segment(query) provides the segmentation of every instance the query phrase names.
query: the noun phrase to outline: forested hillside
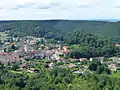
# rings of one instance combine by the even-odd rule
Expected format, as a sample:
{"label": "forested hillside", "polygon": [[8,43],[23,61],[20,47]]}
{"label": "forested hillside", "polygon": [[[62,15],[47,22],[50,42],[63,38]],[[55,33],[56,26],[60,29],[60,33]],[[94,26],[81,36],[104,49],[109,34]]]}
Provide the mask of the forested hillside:
{"label": "forested hillside", "polygon": [[115,22],[99,21],[82,21],[76,20],[78,21],[73,20],[75,21],[69,20],[71,21],[63,20],[45,20],[41,21],[37,20],[39,21],[1,21],[0,24],[0,30],[3,31],[7,30],[11,30],[11,34],[16,36],[19,35],[28,35],[41,36],[45,36],[50,38],[53,37],[57,38],[58,37],[60,33],[65,34],[73,30],[80,28],[88,32],[94,33],[100,35],[104,35],[114,37],[119,37],[120,33],[120,22]]}
{"label": "forested hillside", "polygon": [[[1,21],[0,24],[1,45],[0,52],[1,50],[0,59],[0,90],[120,90],[120,48],[118,43],[118,46],[114,42],[113,37],[119,38],[120,32],[120,27],[119,22],[114,22],[92,21],[70,21],[50,20],[48,21]],[[34,37],[26,37],[30,35]]]}

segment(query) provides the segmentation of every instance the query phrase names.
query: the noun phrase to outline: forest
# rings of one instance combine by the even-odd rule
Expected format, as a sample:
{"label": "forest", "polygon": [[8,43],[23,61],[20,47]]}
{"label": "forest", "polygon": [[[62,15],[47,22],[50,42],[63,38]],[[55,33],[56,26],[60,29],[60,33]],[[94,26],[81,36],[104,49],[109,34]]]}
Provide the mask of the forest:
{"label": "forest", "polygon": [[[107,58],[114,57],[114,56],[119,57],[120,55],[120,48],[115,46],[115,43],[119,42],[120,28],[120,22],[95,21],[70,21],[64,20],[66,21],[54,20],[48,20],[46,21],[1,21],[0,24],[0,31],[3,32],[7,32],[10,37],[17,37],[32,36],[36,37],[43,38],[47,41],[53,43],[59,41],[61,41],[63,45],[67,45],[69,48],[71,52],[68,53],[65,57],[65,59],[74,59],[78,60],[80,58],[85,58],[89,59],[95,57],[103,57]],[[73,73],[69,68],[61,68],[57,66],[51,69],[47,64],[39,63],[43,60],[40,59],[36,60],[32,59],[28,59],[27,63],[31,62],[36,64],[32,66],[31,67],[37,69],[38,72],[29,73],[26,71],[20,69],[18,63],[19,62],[6,65],[0,64],[0,90],[119,90],[120,88],[120,78],[114,77],[112,77],[112,73],[116,73],[110,70],[106,64],[102,64],[98,61],[97,60],[90,62],[83,61],[82,64],[87,64],[88,67],[86,71],[89,70],[90,74],[85,74],[81,73],[77,74]],[[29,71],[30,67],[28,64],[27,66],[27,70]],[[42,44],[45,45],[46,43]]]}
{"label": "forest", "polygon": [[[0,75],[0,90],[88,90],[89,87],[89,90],[119,90],[120,86],[120,79],[118,78],[109,77],[108,74],[110,74],[109,71],[105,71],[107,70],[106,68],[103,74],[98,73],[94,73],[86,75],[80,74],[74,74],[68,69],[59,68],[57,67],[53,69],[47,69],[43,67],[41,67],[38,63],[37,67],[39,67],[39,70],[40,72],[36,74],[37,73],[29,73],[14,71],[16,67],[15,65],[9,66],[0,65],[0,70],[1,68]],[[91,69],[93,68],[95,63],[93,63],[88,67],[92,70],[96,70],[95,69]],[[102,70],[97,70],[99,72]],[[100,66],[103,67],[105,66]],[[12,68],[7,68],[10,67]],[[109,73],[104,73],[107,72]]]}
{"label": "forest", "polygon": [[87,58],[94,57],[98,57],[102,56],[106,57],[119,56],[120,53],[118,52],[120,51],[118,47],[116,47],[113,45],[114,43],[112,40],[104,36],[100,36],[89,33],[82,30],[76,30],[72,32],[67,35],[67,37],[65,41],[69,44],[71,49],[72,49],[72,51],[69,55],[70,57],[75,58],[80,58],[84,57]]}
{"label": "forest", "polygon": [[29,35],[40,37],[44,37],[42,36],[49,38],[55,38],[59,39],[62,36],[64,36],[68,34],[68,32],[70,32],[79,28],[80,29],[84,30],[84,31],[92,33],[97,35],[111,37],[118,40],[119,42],[120,29],[119,31],[120,27],[120,22],[116,22],[100,21],[92,21],[82,20],[84,21],[80,20],[36,20],[30,21],[30,20],[28,21],[0,21],[0,31],[9,31],[10,29],[10,34],[13,36],[18,36],[18,35],[22,36]]}

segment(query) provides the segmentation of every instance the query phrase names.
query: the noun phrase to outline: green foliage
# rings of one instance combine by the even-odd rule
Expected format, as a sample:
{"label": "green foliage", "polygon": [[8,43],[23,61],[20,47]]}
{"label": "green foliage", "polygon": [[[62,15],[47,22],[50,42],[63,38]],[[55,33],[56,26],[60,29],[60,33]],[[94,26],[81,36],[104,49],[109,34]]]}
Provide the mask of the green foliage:
{"label": "green foliage", "polygon": [[18,21],[14,22],[10,21],[11,22],[4,22],[2,23],[1,21],[0,30],[3,31],[9,31],[9,35],[12,36],[17,37],[30,36],[39,37],[43,37],[48,39],[52,39],[53,38],[57,40],[63,39],[62,38],[61,31],[58,29],[53,27],[46,22],[42,21],[44,22],[40,21]]}
{"label": "green foliage", "polygon": [[111,40],[104,37],[97,36],[90,33],[85,32],[81,30],[76,30],[78,31],[73,31],[68,37],[66,41],[71,45],[72,52],[68,55],[70,55],[70,57],[75,58],[80,58],[84,57],[88,58],[93,57],[98,57],[103,56],[108,57],[116,55],[119,51],[119,49],[113,46],[112,47],[112,42]]}
{"label": "green foliage", "polygon": [[[57,68],[57,67],[53,69],[46,69],[42,67],[39,68],[43,70],[41,70],[40,73],[16,73],[17,71],[12,72],[10,71],[5,67],[3,71],[0,71],[0,90],[78,90],[76,89],[83,90],[88,90],[86,89],[93,90],[105,90],[109,89],[114,90],[119,90],[120,86],[119,87],[120,81],[120,79],[112,78],[108,78],[110,77],[105,74],[91,74],[84,76],[85,75],[74,74],[68,69]],[[100,64],[96,62],[96,63],[100,65]]]}
{"label": "green foliage", "polygon": [[120,70],[117,70],[117,72],[114,72],[111,76],[111,77],[116,78],[120,78]]}
{"label": "green foliage", "polygon": [[[80,21],[76,20],[78,21],[73,20],[75,21],[68,20],[70,21],[62,20],[46,20],[40,21],[36,20],[38,21],[3,21],[5,22],[1,21],[0,24],[0,30],[2,31],[6,31],[10,30],[10,35],[18,37],[16,36],[26,36],[30,35],[39,37],[54,38],[58,39],[62,39],[62,34],[63,36],[64,37],[65,37],[67,33],[77,29],[80,28],[88,32],[94,33],[98,35],[103,35],[112,37],[116,40],[114,41],[119,41],[120,37],[119,38],[120,32],[119,30],[120,26],[120,22],[111,22],[95,21]],[[60,32],[61,34],[59,34]]]}
{"label": "green foliage", "polygon": [[95,71],[99,74],[111,74],[111,72],[108,68],[106,64],[102,64],[98,61],[96,61],[98,60],[94,61],[91,63],[90,64],[88,68],[90,69],[88,70]]}
{"label": "green foliage", "polygon": [[92,62],[89,66],[89,69],[93,71],[96,71],[97,69],[97,64],[93,63]]}

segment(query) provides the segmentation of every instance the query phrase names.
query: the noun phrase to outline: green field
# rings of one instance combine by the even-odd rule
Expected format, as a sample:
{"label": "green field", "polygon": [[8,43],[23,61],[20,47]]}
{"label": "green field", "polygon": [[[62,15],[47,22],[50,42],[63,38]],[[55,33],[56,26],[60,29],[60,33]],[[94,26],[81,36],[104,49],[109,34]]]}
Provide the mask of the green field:
{"label": "green field", "polygon": [[116,71],[118,72],[112,74],[111,77],[118,78],[120,78],[120,70]]}

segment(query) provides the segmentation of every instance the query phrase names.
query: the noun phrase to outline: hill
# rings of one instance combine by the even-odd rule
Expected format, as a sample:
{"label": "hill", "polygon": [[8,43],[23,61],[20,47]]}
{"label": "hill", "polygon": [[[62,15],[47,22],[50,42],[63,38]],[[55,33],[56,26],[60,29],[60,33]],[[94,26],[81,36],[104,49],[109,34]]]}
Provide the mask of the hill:
{"label": "hill", "polygon": [[[100,21],[93,21],[81,20],[83,21],[79,20],[35,20],[31,21],[0,21],[0,31],[11,30],[11,35],[31,35],[40,36],[44,36],[44,34],[49,36],[50,37],[54,34],[56,36],[61,33],[63,36],[63,34],[67,34],[68,32],[72,32],[71,31],[79,28],[84,30],[88,32],[94,33],[99,35],[103,35],[113,37],[119,37],[120,35],[120,22],[116,22]],[[21,33],[23,34],[20,34]]]}

